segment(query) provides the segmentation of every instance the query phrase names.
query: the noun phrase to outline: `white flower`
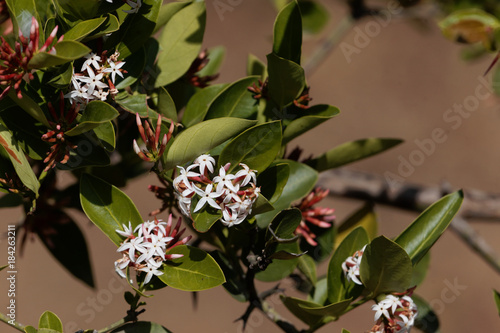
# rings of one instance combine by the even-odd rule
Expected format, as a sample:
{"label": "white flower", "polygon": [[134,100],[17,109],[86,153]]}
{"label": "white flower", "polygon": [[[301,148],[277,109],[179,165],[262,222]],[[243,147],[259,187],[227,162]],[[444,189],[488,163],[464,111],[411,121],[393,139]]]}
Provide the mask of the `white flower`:
{"label": "white flower", "polygon": [[[166,242],[158,236],[154,235],[149,235],[149,241],[142,244],[146,250],[137,260],[137,262],[149,261],[151,259],[155,256],[160,256],[164,261],[165,259]],[[169,241],[172,239],[170,237]]]}
{"label": "white flower", "polygon": [[122,258],[115,261],[115,270],[121,277],[126,278],[126,274],[122,271],[129,265],[130,261],[130,258],[126,255],[124,253]]}
{"label": "white flower", "polygon": [[204,175],[205,175],[205,170],[207,170],[211,173],[215,172],[214,171],[215,159],[208,154],[204,154],[199,156],[199,157],[195,159],[194,163],[199,165],[200,173]]}
{"label": "white flower", "polygon": [[395,333],[409,333],[411,328],[413,325],[413,320],[410,322],[409,318],[402,314],[401,314],[398,316],[404,320],[395,322],[399,325],[400,329]]}
{"label": "white flower", "polygon": [[179,207],[183,215],[184,214],[186,216],[190,216],[190,213],[191,199],[178,194],[176,194],[177,200],[178,198]]}
{"label": "white flower", "polygon": [[91,53],[85,56],[86,60],[87,59],[83,64],[81,70],[82,71],[86,70],[86,69],[90,68],[91,63],[92,64],[96,70],[100,68],[99,62],[101,61],[101,57],[95,54],[95,53]]}
{"label": "white flower", "polygon": [[135,251],[138,251],[142,253],[146,251],[146,248],[144,248],[143,243],[143,237],[138,237],[131,239],[128,241],[123,243],[117,250],[117,252],[127,251],[128,250],[129,257],[132,262],[135,262]]}
{"label": "white flower", "polygon": [[107,73],[111,73],[112,81],[114,84],[115,82],[116,73],[117,74],[123,78],[123,74],[120,70],[120,68],[126,63],[122,61],[117,64],[109,60],[108,61],[108,65],[109,63],[110,67],[103,70],[103,72]]}
{"label": "white flower", "polygon": [[219,175],[213,178],[213,183],[218,183],[217,186],[217,192],[222,192],[224,188],[227,188],[234,192],[238,191],[231,181],[235,179],[235,175],[231,174],[226,174],[226,170],[222,166],[219,171]]}
{"label": "white flower", "polygon": [[88,94],[92,95],[94,91],[97,88],[108,88],[108,85],[102,82],[101,81],[103,77],[103,73],[99,73],[98,75],[95,75],[94,71],[89,67],[87,69],[88,77],[82,76],[84,77],[79,78],[80,81],[88,84],[87,91]]}
{"label": "white flower", "polygon": [[124,231],[117,229],[116,232],[121,235],[127,238],[133,238],[134,236],[133,231],[130,220],[129,223],[128,228],[124,223],[123,226]]}
{"label": "white flower", "polygon": [[207,203],[211,206],[217,209],[221,209],[221,208],[216,202],[214,199],[220,197],[222,193],[218,192],[219,191],[213,192],[212,191],[212,184],[208,184],[205,189],[205,191],[202,190],[197,187],[194,187],[195,192],[201,197],[198,202],[193,212],[195,212],[201,209]]}
{"label": "white flower", "polygon": [[392,313],[394,314],[398,306],[400,307],[404,307],[398,297],[391,295],[387,295],[385,299],[378,303],[381,304],[384,308],[388,309],[390,308]]}
{"label": "white flower", "polygon": [[238,178],[242,177],[244,178],[240,181],[240,183],[242,187],[247,185],[252,179],[255,184],[256,182],[256,178],[255,171],[257,170],[250,170],[248,166],[243,163],[238,164],[244,169],[239,171],[238,171],[235,176],[236,179],[240,179]]}
{"label": "white flower", "polygon": [[134,2],[130,0],[126,0],[126,3],[132,7],[132,9],[128,10],[123,10],[124,12],[129,14],[136,13],[138,12],[142,5],[142,4],[141,0],[137,0],[137,2]]}
{"label": "white flower", "polygon": [[142,271],[147,273],[145,279],[144,278],[144,283],[149,283],[153,275],[154,275],[158,276],[163,274],[164,273],[160,271],[157,269],[161,266],[161,262],[159,266],[157,262],[153,260],[149,260],[147,264],[148,265],[144,267],[139,269],[139,271]]}
{"label": "white flower", "polygon": [[377,321],[383,314],[386,318],[390,318],[390,315],[387,310],[382,304],[379,303],[371,306],[371,308],[374,312],[375,310],[374,321]]}

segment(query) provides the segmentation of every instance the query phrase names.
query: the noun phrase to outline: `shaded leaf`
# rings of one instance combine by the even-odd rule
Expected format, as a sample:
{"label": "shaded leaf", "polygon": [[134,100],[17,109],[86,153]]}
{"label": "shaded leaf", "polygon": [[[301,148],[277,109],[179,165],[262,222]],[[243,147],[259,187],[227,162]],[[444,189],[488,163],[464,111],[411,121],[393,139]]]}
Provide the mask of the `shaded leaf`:
{"label": "shaded leaf", "polygon": [[177,117],[177,112],[175,104],[172,98],[168,92],[165,88],[161,87],[160,89],[159,87],[158,100],[158,112],[162,115],[175,122],[177,122],[178,118]]}
{"label": "shaded leaf", "polygon": [[376,138],[370,138],[366,139],[363,139],[342,144],[315,158],[306,163],[320,172],[334,168],[366,158],[382,152],[395,146],[403,142],[404,141],[398,139]]}
{"label": "shaded leaf", "polygon": [[221,268],[227,281],[222,285],[230,295],[234,298],[240,302],[246,302],[248,299],[248,293],[245,281],[241,274],[238,274],[241,268],[233,266],[229,259],[222,253],[218,251],[212,251],[211,254]]}
{"label": "shaded leaf", "polygon": [[290,122],[286,127],[283,134],[283,143],[286,143],[319,125],[329,119],[339,114],[340,112],[338,108],[329,105],[325,105],[315,105],[307,109],[306,115]]}
{"label": "shaded leaf", "polygon": [[266,74],[266,65],[254,55],[253,54],[249,54],[247,62],[247,69],[246,74],[249,76],[259,76],[262,80]]}
{"label": "shaded leaf", "polygon": [[268,83],[268,89],[271,99],[281,108],[293,102],[293,100],[299,96],[306,86],[304,70],[301,66],[296,63],[278,56],[277,54],[272,53],[267,55],[269,80]]}
{"label": "shaded leaf", "polygon": [[8,94],[9,98],[25,111],[27,113],[35,119],[42,123],[45,127],[49,128],[51,127],[43,111],[38,104],[33,98],[40,100],[40,98],[37,93],[33,91],[29,86],[24,84],[25,85],[21,85],[23,93],[23,98],[19,99],[17,95],[13,89],[10,90]]}
{"label": "shaded leaf", "polygon": [[376,237],[378,232],[378,225],[376,215],[374,211],[374,203],[368,202],[359,209],[354,212],[342,222],[339,226],[337,230],[337,235],[335,239],[335,243],[334,247],[337,248],[344,238],[351,233],[351,231],[360,226],[364,228],[370,240]]}
{"label": "shaded leaf", "polygon": [[[282,280],[283,279],[291,274],[297,266],[299,258],[298,257],[293,259],[288,260],[284,260],[274,259],[271,264],[269,264],[265,270],[258,272],[255,276],[256,280],[269,282]],[[292,243],[281,243],[276,246],[275,252],[284,251],[291,253],[300,253],[300,250],[296,241]]]}
{"label": "shaded leaf", "polygon": [[183,254],[183,257],[165,262],[161,269],[164,274],[158,277],[167,285],[177,289],[188,291],[199,291],[209,289],[220,285],[225,282],[225,278],[221,269],[215,260],[208,254],[202,250],[197,248],[184,245],[179,245],[166,252],[169,254]]}
{"label": "shaded leaf", "polygon": [[277,237],[284,239],[293,238],[294,236],[294,232],[300,223],[302,219],[302,215],[300,210],[296,208],[289,209],[283,210],[279,213],[276,216],[268,227],[268,231],[266,234],[266,239],[270,239],[273,237],[269,231],[272,230]]}
{"label": "shaded leaf", "polygon": [[314,260],[311,256],[310,256],[306,254],[299,258],[298,265],[298,269],[300,270],[313,286],[315,286],[317,282],[316,264]]}
{"label": "shaded leaf", "polygon": [[91,51],[91,49],[84,45],[76,41],[61,41],[54,45],[55,53],[43,52],[35,53],[29,62],[28,67],[32,69],[36,69],[61,65],[65,63],[69,62],[73,60],[80,59]]}
{"label": "shaded leaf", "polygon": [[144,73],[146,64],[146,55],[144,47],[142,47],[124,59],[125,63],[122,68],[126,73],[122,79],[119,75],[116,75],[116,81],[115,83],[116,89],[123,89],[133,84],[138,80],[139,80]]}
{"label": "shaded leaf", "polygon": [[274,29],[273,52],[280,57],[290,60],[297,64],[300,64],[302,40],[302,21],[299,7],[296,1],[293,1],[284,7],[279,13],[274,24]]}
{"label": "shaded leaf", "polygon": [[182,124],[187,127],[190,127],[204,120],[207,113],[211,105],[215,99],[229,84],[217,84],[209,86],[197,91],[190,99],[187,104],[184,114],[182,118]]}
{"label": "shaded leaf", "polygon": [[64,41],[72,40],[79,41],[86,37],[86,36],[90,34],[105,22],[107,18],[103,17],[99,17],[101,18],[97,18],[80,22],[73,27],[69,30],[64,33]]}
{"label": "shaded leaf", "polygon": [[94,132],[97,137],[100,141],[104,148],[108,151],[113,151],[115,147],[116,143],[115,130],[113,125],[111,121],[110,121],[103,123],[98,126],[94,128]]}
{"label": "shaded leaf", "polygon": [[83,39],[83,41],[87,41],[108,35],[116,31],[120,28],[120,24],[116,16],[110,14],[106,16],[106,21],[103,23],[88,36],[87,37]]}
{"label": "shaded leaf", "polygon": [[439,320],[436,314],[428,303],[422,298],[417,295],[413,294],[411,297],[415,303],[418,309],[418,313],[415,319],[415,327],[421,331],[425,333],[439,333]]}
{"label": "shaded leaf", "polygon": [[290,171],[290,167],[286,164],[276,164],[266,169],[258,175],[257,180],[257,185],[261,187],[261,194],[267,198],[269,198],[269,202],[272,203],[276,201],[282,194],[283,190],[287,183]]}
{"label": "shaded leaf", "polygon": [[159,29],[160,29],[179,11],[190,4],[192,2],[190,1],[186,1],[184,2],[175,2],[163,4],[160,9],[160,10],[154,31],[155,34]]}
{"label": "shaded leaf", "polygon": [[311,327],[323,320],[324,315],[312,314],[306,311],[303,307],[311,308],[316,307],[321,307],[321,305],[316,303],[307,301],[293,297],[280,296],[282,301],[289,311],[302,321]]}
{"label": "shaded leaf", "polygon": [[395,242],[401,246],[409,255],[414,265],[418,263],[446,229],[459,209],[463,201],[463,192],[460,190],[444,197],[429,207],[407,228],[395,239]]}
{"label": "shaded leaf", "polygon": [[109,104],[105,102],[99,101],[91,101],[86,107],[81,117],[78,121],[77,125],[71,129],[65,132],[65,135],[72,136],[80,135],[93,129],[99,126],[104,123],[108,123],[109,121],[114,119],[119,116],[118,111]]}
{"label": "shaded leaf", "polygon": [[133,323],[128,323],[113,330],[111,333],[172,333],[172,332],[159,324],[151,322],[140,321]]}
{"label": "shaded leaf", "polygon": [[325,316],[338,317],[343,314],[343,313],[347,308],[352,301],[352,299],[348,299],[331,304],[325,306],[317,307],[316,306],[312,307],[308,306],[304,304],[299,304],[299,306],[307,312],[314,315],[320,315]]}
{"label": "shaded leaf", "polygon": [[426,252],[428,253],[415,265],[414,266],[412,272],[412,279],[410,284],[412,287],[421,285],[425,279],[426,276],[429,268],[430,262],[430,252]]}
{"label": "shaded leaf", "polygon": [[329,19],[329,15],[327,9],[320,3],[316,1],[306,0],[299,0],[298,3],[302,17],[303,30],[308,33],[313,34],[318,34],[327,24]]}

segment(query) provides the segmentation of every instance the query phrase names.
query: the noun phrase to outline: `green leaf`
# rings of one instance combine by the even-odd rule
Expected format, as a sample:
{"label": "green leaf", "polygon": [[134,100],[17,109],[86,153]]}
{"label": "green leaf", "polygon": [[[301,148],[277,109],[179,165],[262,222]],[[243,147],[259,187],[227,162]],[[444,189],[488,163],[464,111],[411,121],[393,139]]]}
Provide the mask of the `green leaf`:
{"label": "green leaf", "polygon": [[374,210],[374,204],[370,202],[364,205],[353,213],[344,221],[340,224],[337,230],[337,235],[335,239],[335,243],[334,247],[337,248],[341,242],[345,237],[351,233],[351,231],[360,226],[364,228],[367,233],[370,240],[376,237],[378,228],[377,219]]}
{"label": "green leaf", "polygon": [[193,227],[199,232],[203,233],[208,231],[213,225],[216,222],[222,217],[222,211],[217,209],[213,208],[207,204],[204,205],[206,206],[197,212],[193,212],[199,200],[199,197],[195,195],[192,199],[191,206],[191,217],[193,221]]}
{"label": "green leaf", "polygon": [[86,107],[81,118],[80,117],[78,125],[64,133],[69,136],[74,136],[79,135],[94,129],[104,123],[108,123],[109,121],[114,119],[119,116],[118,111],[109,104],[105,102],[99,101],[91,101]]}
{"label": "green leaf", "polygon": [[436,314],[428,303],[422,298],[415,294],[414,293],[411,297],[415,303],[418,309],[418,313],[415,321],[414,326],[424,333],[439,333],[439,320]]}
{"label": "green leaf", "polygon": [[169,169],[178,165],[182,165],[187,162],[193,160],[200,155],[219,145],[239,133],[255,124],[254,121],[236,118],[218,118],[199,123],[187,129],[175,137],[166,155],[166,161],[165,168]]}
{"label": "green leaf", "polygon": [[271,98],[281,109],[285,106],[293,102],[293,100],[300,95],[306,86],[304,70],[301,66],[294,62],[283,58],[273,53],[267,54],[269,80],[268,83],[268,90]]}
{"label": "green leaf", "polygon": [[194,2],[180,10],[168,21],[159,39],[160,45],[162,50],[159,55],[157,65],[161,71],[156,79],[155,87],[164,86],[175,81],[185,74],[199,54],[204,33],[205,28],[206,14],[205,2]]}
{"label": "green leaf", "polygon": [[308,325],[312,327],[324,319],[324,315],[312,314],[305,310],[304,307],[309,308],[317,307],[321,307],[321,305],[313,302],[303,300],[298,298],[292,297],[280,296],[283,303],[287,308],[291,312],[299,319]]}
{"label": "green leaf", "polygon": [[244,302],[248,301],[248,293],[245,281],[243,275],[238,273],[241,273],[241,267],[235,267],[229,259],[222,253],[218,251],[212,251],[211,254],[221,268],[224,274],[226,281],[223,286],[229,294],[239,302]]}
{"label": "green leaf", "polygon": [[276,216],[268,227],[268,231],[266,234],[266,239],[270,239],[273,237],[269,231],[270,228],[278,238],[285,239],[294,238],[294,232],[300,223],[302,219],[302,214],[300,210],[296,208],[289,209],[283,210],[278,214]]}
{"label": "green leaf", "polygon": [[293,1],[283,8],[278,15],[274,25],[274,31],[273,52],[280,57],[290,60],[297,64],[300,64],[302,40],[302,21],[299,7],[296,1]]}
{"label": "green leaf", "polygon": [[207,51],[209,61],[201,70],[197,72],[197,75],[201,77],[205,76],[209,76],[216,75],[219,71],[219,69],[224,61],[226,50],[224,46],[219,46],[211,48]]}
{"label": "green leaf", "polygon": [[191,3],[191,1],[188,1],[184,2],[175,2],[164,4],[161,6],[160,10],[154,31],[155,34],[158,30],[159,30],[178,12],[182,9],[187,6]]}
{"label": "green leaf", "polygon": [[12,19],[13,31],[17,40],[18,36],[18,32],[21,31],[24,36],[27,37],[30,35],[30,29],[33,15],[39,23],[40,22],[38,14],[36,10],[35,0],[6,0],[5,2],[9,11],[9,17]]}
{"label": "green leaf", "polygon": [[172,333],[172,332],[159,324],[151,322],[140,321],[132,323],[128,323],[113,330],[111,333]]}
{"label": "green leaf", "polygon": [[498,291],[494,290],[493,289],[495,303],[497,308],[497,310],[500,316],[500,293]]}
{"label": "green leaf", "polygon": [[429,268],[430,262],[430,252],[426,252],[428,253],[413,267],[412,276],[412,280],[410,284],[412,287],[421,285],[425,279],[426,276]]}
{"label": "green leaf", "polygon": [[120,53],[122,58],[126,58],[142,47],[154,30],[162,2],[161,0],[143,0],[143,2],[139,12],[131,15],[127,15],[125,21],[121,24],[120,29],[111,36],[106,45],[110,46],[117,44],[117,51]]}
{"label": "green leaf", "polygon": [[280,151],[281,147],[281,125],[280,121],[276,121],[258,125],[248,129],[233,139],[222,151],[219,157],[218,166],[223,166],[227,163],[231,163],[228,173],[239,167],[239,163],[244,163],[251,169],[261,172],[267,168],[274,160]]}
{"label": "green leaf", "polygon": [[345,299],[349,298],[356,287],[355,283],[351,281],[347,281],[344,277],[344,273],[342,268],[342,264],[347,258],[351,256],[357,251],[361,250],[369,241],[368,235],[364,228],[360,227],[357,227],[348,234],[336,249],[329,262],[327,274],[328,298],[331,303],[336,303]]}
{"label": "green leaf", "polygon": [[112,151],[114,150],[116,145],[116,141],[115,130],[112,122],[108,120],[108,122],[103,123],[98,126],[94,128],[94,132],[97,137],[100,141],[104,148],[108,151]]}
{"label": "green leaf", "polygon": [[273,211],[256,216],[258,225],[261,228],[265,228],[269,224],[276,214],[277,214],[282,210],[290,207],[291,203],[302,198],[308,194],[314,187],[318,178],[317,172],[306,165],[301,163],[289,160],[279,160],[278,163],[288,165],[290,171],[287,183],[286,184],[279,199],[274,202],[273,205],[276,209]]}
{"label": "green leaf", "polygon": [[211,105],[218,95],[224,90],[228,87],[228,84],[218,84],[214,85],[211,85],[202,89],[197,91],[190,99],[186,106],[184,114],[182,118],[182,124],[187,127],[190,127],[204,120],[207,113]]}
{"label": "green leaf", "polygon": [[299,306],[307,312],[314,315],[330,316],[336,318],[343,314],[352,301],[352,299],[347,299],[335,303],[320,307],[311,307],[304,304],[299,304]]}
{"label": "green leaf", "polygon": [[83,210],[89,219],[103,231],[117,246],[124,240],[115,230],[123,230],[122,224],[128,225],[129,220],[134,227],[143,222],[142,218],[137,209],[129,197],[120,190],[104,181],[89,174],[82,174],[80,184],[80,199]]}
{"label": "green leaf", "polygon": [[99,0],[74,1],[72,0],[55,0],[55,3],[58,14],[60,17],[64,18],[65,22],[73,26],[78,22],[87,20],[95,18],[112,11],[117,9],[122,5],[119,3],[110,3]]}
{"label": "green leaf", "polygon": [[327,299],[328,295],[327,288],[327,278],[325,277],[321,277],[323,278],[319,279],[308,297],[308,300],[321,305],[322,304],[327,304]]}
{"label": "green leaf", "polygon": [[133,84],[143,76],[145,71],[146,61],[146,52],[144,47],[142,47],[123,60],[126,61],[122,68],[126,73],[123,78],[116,76],[116,89],[123,89]]}
{"label": "green leaf", "polygon": [[64,40],[66,41],[70,40],[79,41],[83,39],[90,34],[95,30],[101,26],[107,18],[103,17],[99,17],[101,18],[97,18],[80,22],[73,27],[69,30],[64,33]]}
{"label": "green leaf", "polygon": [[300,270],[313,286],[315,286],[317,282],[316,263],[312,257],[306,254],[299,258],[298,265],[298,269]]}
{"label": "green leaf", "polygon": [[258,175],[257,179],[257,183],[261,188],[261,194],[267,198],[269,198],[269,202],[273,203],[279,199],[288,180],[290,172],[290,167],[286,164],[276,164],[268,168]]}
{"label": "green leaf", "polygon": [[138,94],[128,95],[128,92],[123,94],[119,94],[115,100],[119,105],[127,111],[131,113],[138,113],[141,117],[145,117],[156,116],[157,119],[157,113],[149,109],[147,105],[147,95],[143,94]]}
{"label": "green leaf", "polygon": [[259,76],[262,80],[266,73],[266,65],[254,55],[253,54],[249,54],[247,62],[247,76]]}
{"label": "green leaf", "polygon": [[41,316],[39,320],[39,325],[38,323],[39,328],[45,328],[54,330],[60,332],[64,331],[63,330],[62,322],[60,320],[57,315],[49,311],[45,311]]}
{"label": "green leaf", "polygon": [[342,329],[342,332],[340,333],[349,333],[351,332],[345,329]]}
{"label": "green leaf", "polygon": [[49,208],[45,207],[43,213],[51,217],[50,232],[45,229],[37,229],[37,233],[43,243],[55,258],[74,276],[89,286],[93,288],[94,284],[93,276],[86,241],[80,229],[74,221],[63,211],[56,208]]}
{"label": "green leaf", "polygon": [[298,3],[302,17],[302,21],[303,29],[306,33],[315,34],[320,33],[329,21],[329,15],[327,9],[320,3],[316,1],[306,0],[300,0]]}
{"label": "green leaf", "polygon": [[61,89],[65,89],[70,85],[73,73],[73,66],[71,62],[69,62],[65,64],[60,66],[57,70],[56,74],[48,83],[54,87],[57,88]]}
{"label": "green leaf", "polygon": [[41,100],[37,93],[33,91],[28,85],[21,85],[23,94],[23,98],[19,99],[16,95],[15,90],[11,89],[8,94],[9,98],[25,111],[27,113],[35,119],[42,123],[45,127],[50,128],[51,127],[43,111],[38,104],[34,99]]}
{"label": "green leaf", "polygon": [[165,88],[161,87],[159,90],[158,97],[158,112],[162,115],[170,119],[175,122],[177,122],[178,118],[177,117],[177,112],[175,104],[172,98],[168,92]]}
{"label": "green leaf", "polygon": [[116,31],[120,28],[120,24],[116,16],[111,14],[106,16],[106,21],[102,24],[83,40],[84,41],[88,41],[104,36],[108,35]]}
{"label": "green leaf", "polygon": [[336,147],[306,163],[319,172],[334,168],[366,158],[382,152],[395,146],[403,142],[401,139],[378,138],[369,138],[345,143]]}
{"label": "green leaf", "polygon": [[37,329],[32,326],[28,326],[30,325],[24,327],[24,332],[27,333],[37,333]]}
{"label": "green leaf", "polygon": [[340,113],[339,109],[335,107],[327,105],[316,105],[307,109],[307,115],[294,120],[287,125],[284,131],[283,136],[283,142],[284,144],[289,142],[293,139],[299,136],[324,122]]}
{"label": "green leaf", "polygon": [[233,83],[226,88],[215,98],[211,104],[206,117],[209,119],[224,117],[234,117],[251,119],[255,119],[258,103],[256,99],[254,99],[252,93],[247,89],[254,84],[258,84],[258,77],[246,77]]}
{"label": "green leaf", "polygon": [[379,236],[372,241],[365,249],[362,258],[360,266],[360,277],[366,289],[372,292],[374,297],[382,293],[399,292],[405,292],[410,286],[412,275],[412,263],[410,258],[403,248],[398,244],[383,236]]}
{"label": "green leaf", "polygon": [[[255,276],[256,279],[260,281],[270,282],[277,281],[281,280],[290,275],[295,269],[298,263],[299,258],[297,256],[296,258],[287,260],[274,259],[271,264],[269,264],[265,270],[258,272]],[[301,253],[297,242],[292,243],[281,243],[276,246],[275,252],[284,251],[291,253]]]}
{"label": "green leaf", "polygon": [[22,150],[20,149],[19,144],[10,131],[2,124],[0,124],[0,149],[4,150],[12,163],[17,174],[20,179],[25,186],[35,193],[36,197],[38,197],[38,192],[40,184],[29,163]]}
{"label": "green leaf", "polygon": [[166,284],[174,288],[186,291],[199,291],[213,288],[222,284],[225,282],[224,274],[215,260],[208,254],[202,250],[197,248],[184,245],[179,245],[168,251],[167,254],[183,254],[181,258],[166,261],[161,270],[164,273],[158,277]]}
{"label": "green leaf", "polygon": [[463,192],[460,190],[444,197],[429,207],[407,228],[395,239],[395,242],[401,246],[409,255],[414,265],[418,263],[446,229],[459,209],[463,201]]}
{"label": "green leaf", "polygon": [[61,41],[54,45],[55,50],[54,54],[46,52],[39,52],[34,55],[29,62],[28,67],[31,69],[36,69],[61,65],[68,62],[73,60],[80,59],[91,51],[91,49],[84,45],[76,41],[66,41]]}
{"label": "green leaf", "polygon": [[273,205],[269,202],[265,196],[261,194],[257,198],[255,202],[252,207],[252,211],[251,216],[253,216],[271,211],[275,209]]}
{"label": "green leaf", "polygon": [[465,43],[474,43],[481,42],[487,49],[492,50],[494,49],[494,34],[500,27],[500,21],[494,16],[480,9],[466,9],[455,11],[438,23],[444,36],[454,41]]}
{"label": "green leaf", "polygon": [[110,164],[110,160],[109,156],[103,147],[103,146],[92,130],[81,135],[71,137],[71,143],[75,145],[77,149],[70,149],[70,157],[66,164],[57,163],[58,169],[67,170],[72,170],[89,166],[106,166]]}
{"label": "green leaf", "polygon": [[0,197],[0,207],[4,208],[7,207],[15,207],[19,206],[23,204],[23,200],[21,196],[17,194],[10,192],[9,192],[1,196]]}

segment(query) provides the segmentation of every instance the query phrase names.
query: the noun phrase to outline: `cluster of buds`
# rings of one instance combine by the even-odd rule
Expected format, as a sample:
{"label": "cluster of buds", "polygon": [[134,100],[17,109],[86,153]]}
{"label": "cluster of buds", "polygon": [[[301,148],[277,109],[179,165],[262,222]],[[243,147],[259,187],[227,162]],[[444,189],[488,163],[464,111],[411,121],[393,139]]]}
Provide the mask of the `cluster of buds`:
{"label": "cluster of buds", "polygon": [[209,60],[207,50],[203,50],[193,62],[190,67],[186,74],[187,79],[193,86],[201,88],[207,87],[210,81],[212,81],[218,78],[219,74],[205,76],[201,77],[195,73],[199,72],[208,64]]}
{"label": "cluster of buds", "polygon": [[407,295],[400,297],[393,295],[387,295],[383,300],[372,306],[372,310],[376,312],[374,318],[375,324],[369,333],[409,333],[414,324],[415,319],[418,313],[416,305],[410,296]]}
{"label": "cluster of buds", "polygon": [[253,97],[255,99],[259,99],[261,98],[268,99],[268,93],[267,95],[268,89],[268,80],[267,77],[265,81],[259,80],[258,81],[259,85],[258,86],[254,83],[249,87],[247,89],[254,94]]}
{"label": "cluster of buds", "polygon": [[[22,99],[22,94],[20,86],[25,75],[31,80],[34,78],[29,67],[29,63],[35,53],[42,52],[56,53],[52,44],[57,34],[58,26],[55,27],[41,48],[39,50],[39,25],[36,19],[32,17],[31,29],[29,37],[25,37],[19,30],[19,41],[16,40],[14,50],[1,36],[0,55],[0,85],[7,86],[0,95],[0,100],[14,87],[18,98]],[[62,35],[57,42],[62,41]]]}
{"label": "cluster of buds", "polygon": [[366,245],[362,249],[357,251],[351,256],[346,259],[342,264],[342,268],[346,277],[348,281],[352,280],[355,284],[362,285],[360,278],[360,265],[362,258]]}
{"label": "cluster of buds", "polygon": [[15,172],[11,176],[7,173],[5,173],[5,178],[0,178],[0,188],[4,188],[10,192],[23,195],[23,196],[27,196],[32,192],[29,188],[24,185],[19,177]]}
{"label": "cluster of buds", "polygon": [[[123,12],[130,14],[137,13],[139,13],[138,12],[142,5],[142,0],[138,0],[134,1],[130,0],[124,0],[122,1],[127,4],[132,8],[129,10],[123,10]],[[107,2],[112,3],[113,3],[113,0],[106,0]]]}
{"label": "cluster of buds", "polygon": [[162,120],[160,115],[158,116],[156,129],[154,133],[148,120],[144,121],[144,127],[141,121],[139,114],[137,112],[136,117],[136,121],[141,137],[147,148],[141,151],[138,144],[134,138],[133,145],[134,150],[139,157],[144,160],[150,162],[156,162],[161,156],[164,152],[167,144],[171,137],[174,130],[174,123],[172,120],[168,133],[164,134],[161,142],[159,141],[160,137]]}
{"label": "cluster of buds", "polygon": [[324,190],[317,188],[307,195],[296,207],[302,211],[302,220],[295,231],[295,235],[302,235],[310,245],[314,246],[318,245],[315,240],[316,236],[309,228],[308,223],[321,228],[329,228],[333,226],[331,222],[336,218],[333,214],[335,210],[330,208],[316,207],[311,207],[328,196],[329,190]]}
{"label": "cluster of buds", "polygon": [[299,108],[304,109],[308,109],[309,107],[309,103],[312,99],[309,95],[309,93],[310,87],[305,87],[300,96],[293,101],[294,105]]}
{"label": "cluster of buds", "polygon": [[64,96],[70,98],[72,103],[82,104],[84,106],[93,100],[107,100],[108,96],[115,96],[118,92],[114,84],[117,75],[123,78],[123,73],[127,72],[121,68],[125,63],[124,61],[118,61],[119,53],[117,52],[107,58],[105,50],[100,56],[94,53],[91,53],[87,55],[79,73],[74,73],[71,80],[73,89]]}
{"label": "cluster of buds", "polygon": [[229,226],[240,224],[251,212],[253,204],[259,195],[260,189],[256,187],[256,179],[255,170],[251,170],[246,164],[240,163],[241,169],[235,174],[227,173],[231,164],[229,163],[221,167],[217,175],[214,175],[214,168],[215,162],[214,158],[207,154],[204,154],[195,159],[194,163],[185,168],[178,166],[180,175],[174,179],[173,183],[181,212],[186,216],[190,216],[190,208],[193,197],[197,196],[198,201],[192,212],[197,212],[207,205],[222,211],[222,216],[221,221],[224,225]]}
{"label": "cluster of buds", "polygon": [[124,270],[128,267],[132,267],[137,271],[146,273],[144,283],[148,283],[151,279],[153,275],[158,276],[164,273],[160,270],[164,261],[170,260],[182,257],[182,254],[166,254],[167,251],[178,245],[184,245],[191,239],[191,235],[181,239],[182,234],[185,232],[185,228],[180,231],[181,221],[180,217],[175,227],[172,227],[172,215],[170,214],[167,222],[155,218],[154,221],[146,221],[140,224],[133,230],[130,221],[128,227],[123,224],[123,230],[115,230],[119,235],[127,237],[116,251],[122,253],[122,258],[115,261],[115,269],[118,274],[124,278],[127,278]]}
{"label": "cluster of buds", "polygon": [[56,112],[51,102],[47,103],[52,118],[49,122],[51,129],[45,134],[41,136],[42,140],[51,144],[50,150],[44,160],[46,164],[45,171],[47,171],[55,166],[57,162],[64,164],[69,160],[71,150],[76,148],[77,146],[68,141],[64,133],[71,128],[78,114],[81,105],[72,104],[67,112],[65,109],[65,102],[63,94],[61,93],[59,103],[59,113]]}

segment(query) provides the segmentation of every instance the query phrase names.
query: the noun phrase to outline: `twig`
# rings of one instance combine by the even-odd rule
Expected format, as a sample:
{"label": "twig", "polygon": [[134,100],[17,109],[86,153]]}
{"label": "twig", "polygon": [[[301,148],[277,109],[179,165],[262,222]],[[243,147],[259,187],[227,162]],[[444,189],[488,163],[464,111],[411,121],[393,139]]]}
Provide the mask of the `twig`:
{"label": "twig", "polygon": [[0,321],[4,322],[10,326],[22,332],[24,332],[24,328],[25,326],[14,320],[14,321],[12,320],[3,313],[0,313]]}

